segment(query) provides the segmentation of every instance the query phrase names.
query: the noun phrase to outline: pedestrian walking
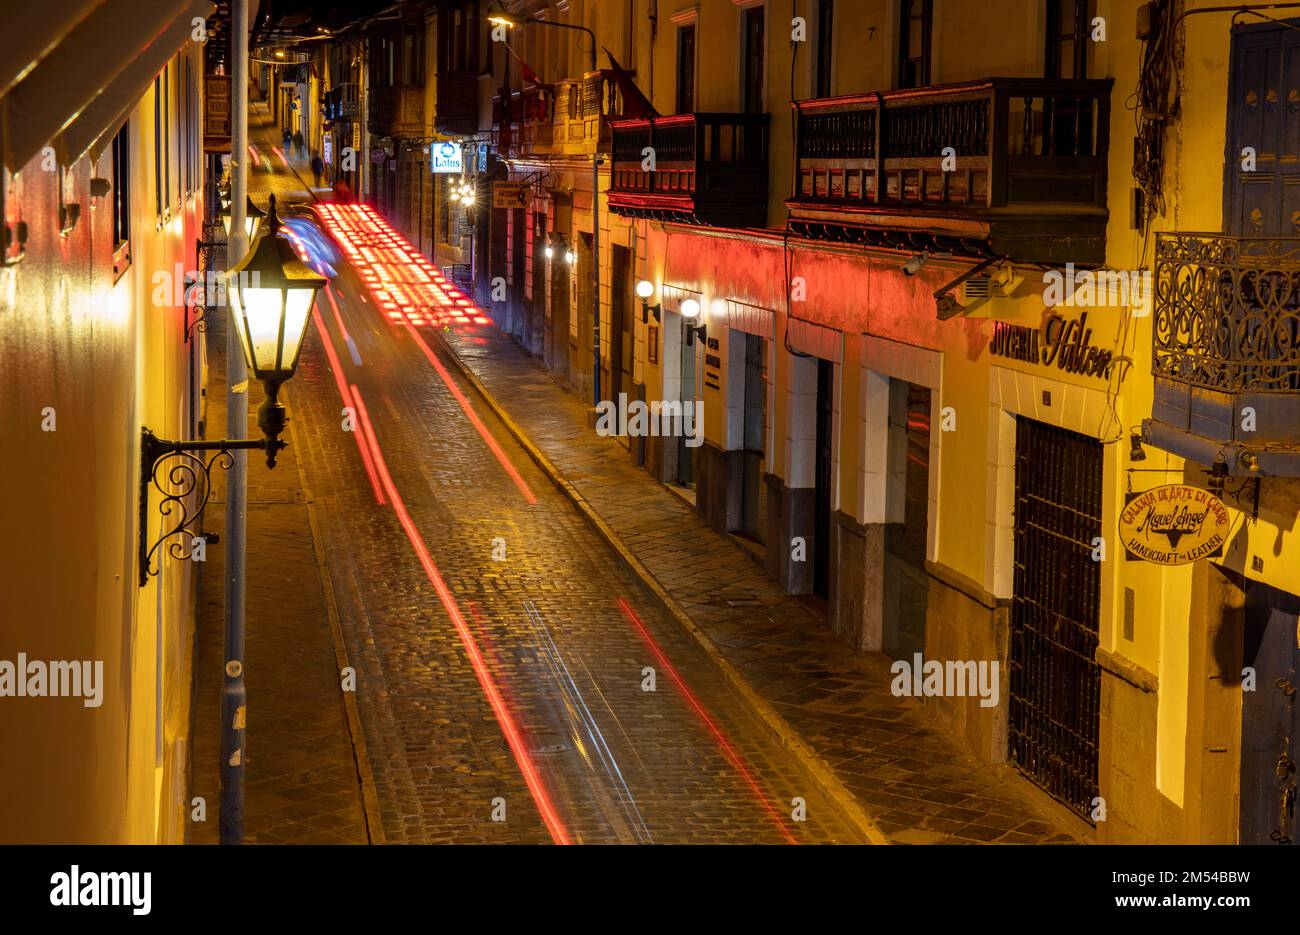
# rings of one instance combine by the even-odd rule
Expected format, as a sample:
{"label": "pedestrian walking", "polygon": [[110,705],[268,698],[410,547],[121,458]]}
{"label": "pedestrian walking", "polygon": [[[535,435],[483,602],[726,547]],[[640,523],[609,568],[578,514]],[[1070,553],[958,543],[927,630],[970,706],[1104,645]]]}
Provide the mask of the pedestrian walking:
{"label": "pedestrian walking", "polygon": [[311,167],[314,178],[314,187],[318,189],[321,185],[322,176],[324,171],[324,164],[319,154],[313,154],[311,161]]}
{"label": "pedestrian walking", "polygon": [[282,137],[283,147],[287,153],[291,140],[291,132],[287,127],[283,129]]}
{"label": "pedestrian walking", "polygon": [[293,143],[299,157],[301,158],[304,154],[304,140],[300,131],[293,133]]}

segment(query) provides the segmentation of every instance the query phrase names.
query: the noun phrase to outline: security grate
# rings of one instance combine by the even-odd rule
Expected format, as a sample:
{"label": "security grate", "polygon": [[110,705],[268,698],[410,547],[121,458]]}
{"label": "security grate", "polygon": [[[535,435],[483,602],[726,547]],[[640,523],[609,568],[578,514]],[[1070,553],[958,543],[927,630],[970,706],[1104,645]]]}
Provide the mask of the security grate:
{"label": "security grate", "polygon": [[1101,563],[1093,560],[1094,538],[1101,535],[1102,445],[1088,437],[1021,417],[1017,421],[1014,596],[1011,623],[1009,740],[1011,759],[1031,780],[1089,820],[1098,790],[1098,749],[1100,670],[1096,662],[1100,600]]}

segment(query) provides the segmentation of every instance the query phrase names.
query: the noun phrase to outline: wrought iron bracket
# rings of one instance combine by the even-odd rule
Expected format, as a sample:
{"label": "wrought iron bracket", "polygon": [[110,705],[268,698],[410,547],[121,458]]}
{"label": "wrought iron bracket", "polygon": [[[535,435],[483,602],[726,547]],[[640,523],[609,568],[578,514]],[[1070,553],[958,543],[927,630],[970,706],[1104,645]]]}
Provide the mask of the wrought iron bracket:
{"label": "wrought iron bracket", "polygon": [[[139,487],[139,514],[138,547],[139,587],[145,586],[150,576],[157,575],[162,567],[158,551],[166,544],[166,550],[172,557],[184,560],[192,557],[194,540],[201,538],[196,529],[211,495],[212,471],[214,467],[229,469],[234,463],[233,452],[237,450],[262,450],[267,452],[268,467],[274,467],[276,454],[288,444],[275,437],[216,441],[198,440],[173,441],[159,438],[147,427],[142,429]],[[163,518],[163,533],[156,539],[149,542],[149,487],[155,488],[162,497],[158,504],[158,512]],[[205,536],[205,542],[216,542],[216,536]]]}
{"label": "wrought iron bracket", "polygon": [[1258,521],[1261,480],[1260,476],[1236,478],[1224,477],[1213,480],[1210,490],[1222,499],[1231,498],[1243,512],[1249,511],[1252,522]]}
{"label": "wrought iron bracket", "polygon": [[[202,268],[199,279],[187,275],[185,285],[186,305],[189,309],[188,300],[189,293],[195,286],[202,285],[204,289],[204,303],[196,303],[193,307],[202,311],[193,321],[187,321],[184,336],[184,342],[189,343],[195,331],[205,333],[207,316],[209,309],[208,297],[206,291],[211,263],[199,264]],[[199,238],[196,242],[196,255],[219,247],[224,248],[228,245],[223,241],[205,241]]]}

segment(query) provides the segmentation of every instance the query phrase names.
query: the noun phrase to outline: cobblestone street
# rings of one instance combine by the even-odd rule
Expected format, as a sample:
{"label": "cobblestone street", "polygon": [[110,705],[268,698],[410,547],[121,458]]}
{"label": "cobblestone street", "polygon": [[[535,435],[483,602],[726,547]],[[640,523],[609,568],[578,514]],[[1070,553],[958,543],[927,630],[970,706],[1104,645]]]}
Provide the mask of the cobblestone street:
{"label": "cobblestone street", "polygon": [[[358,785],[341,816],[337,787],[317,804],[309,793],[277,813],[317,840],[364,840],[361,799],[370,799],[370,840],[403,842],[544,842],[564,835],[577,842],[1073,841],[1078,832],[1031,804],[1024,780],[1008,768],[981,766],[930,725],[919,704],[889,695],[887,659],[844,650],[804,603],[781,594],[741,550],[706,527],[681,500],[627,461],[625,449],[587,429],[585,407],[493,325],[423,330],[385,319],[352,269],[343,262],[324,293],[287,402],[292,422],[291,472],[301,470],[304,502],[290,520],[301,546],[311,542],[318,565],[302,560],[299,625],[310,627],[321,650],[310,670],[295,673],[317,693],[338,694],[336,672],[323,653],[334,613],[336,661],[355,669],[356,769],[333,755],[333,777],[349,774]],[[306,165],[290,153],[251,176],[257,200],[274,191],[286,205],[307,200]],[[257,763],[259,732],[287,729],[277,699],[254,696],[250,708],[250,769]],[[253,123],[264,156],[275,147],[264,108],[254,107]],[[329,704],[335,737],[349,728],[342,701]],[[328,829],[302,817],[316,807],[333,812]],[[255,781],[250,784],[250,817],[265,813]],[[792,820],[801,799],[807,820]]]}
{"label": "cobblestone street", "polygon": [[[343,266],[317,307],[325,328],[310,335],[288,402],[295,446],[341,626],[348,664],[356,669],[356,698],[379,805],[382,840],[394,842],[544,842],[556,836],[540,812],[553,806],[558,825],[576,842],[715,842],[857,841],[861,836],[771,735],[692,642],[486,409],[462,380],[443,383],[410,329],[383,321],[350,270]],[[475,647],[472,652],[435,592],[414,541],[420,541],[458,605]],[[279,170],[252,175],[258,201],[269,187],[288,199],[303,188],[296,176]],[[347,431],[334,362],[364,424]],[[518,477],[513,480],[462,409],[463,398]],[[259,749],[259,714],[267,702],[250,701],[249,751]],[[522,738],[522,763],[505,736],[515,724]],[[372,484],[369,469],[390,476],[392,488]],[[373,432],[374,453],[363,460],[358,447]],[[482,684],[485,676],[498,691],[499,708]]]}

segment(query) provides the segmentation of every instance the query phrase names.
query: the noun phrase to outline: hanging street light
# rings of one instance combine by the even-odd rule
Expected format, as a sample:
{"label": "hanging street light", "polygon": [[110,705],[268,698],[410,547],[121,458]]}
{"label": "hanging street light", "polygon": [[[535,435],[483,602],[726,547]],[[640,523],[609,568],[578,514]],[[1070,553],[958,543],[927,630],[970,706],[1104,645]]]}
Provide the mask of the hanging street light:
{"label": "hanging street light", "polygon": [[[142,427],[138,550],[140,587],[160,571],[161,562],[155,567],[155,554],[171,536],[181,537],[168,545],[167,552],[175,558],[188,559],[199,536],[193,530],[211,494],[211,472],[214,465],[228,470],[234,463],[234,450],[265,450],[268,468],[274,468],[277,455],[287,444],[279,438],[287,423],[285,408],[278,400],[279,386],[294,375],[316,294],[327,282],[301,262],[288,240],[279,236],[280,222],[272,195],[265,234],[256,240],[250,253],[227,273],[232,327],[236,330],[247,367],[263,385],[266,396],[257,413],[261,438],[221,440],[170,440],[159,438],[148,427]],[[162,535],[150,545],[148,541],[150,484],[163,496],[157,509],[164,518]],[[187,503],[193,494],[194,506]]]}
{"label": "hanging street light", "polygon": [[[246,243],[254,244],[266,214],[259,209],[250,197],[248,197],[246,210],[245,221]],[[229,241],[231,230],[231,214],[229,210],[229,200],[227,199],[224,204],[223,217],[223,224]]]}

